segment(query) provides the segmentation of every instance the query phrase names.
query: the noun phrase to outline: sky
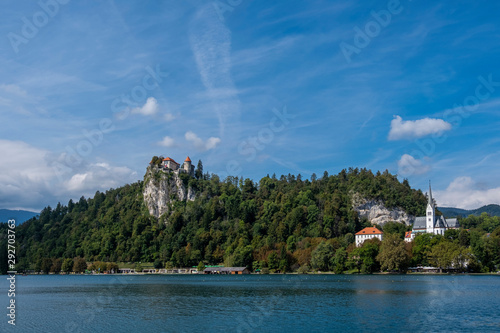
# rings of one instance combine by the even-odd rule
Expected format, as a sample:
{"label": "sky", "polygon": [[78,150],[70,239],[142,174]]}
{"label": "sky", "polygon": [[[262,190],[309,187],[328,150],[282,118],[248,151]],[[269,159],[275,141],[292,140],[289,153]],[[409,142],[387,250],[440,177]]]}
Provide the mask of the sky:
{"label": "sky", "polygon": [[173,1],[73,1],[67,0],[3,1],[0,21],[0,208],[34,210],[63,203],[143,179],[150,157],[161,154],[182,163],[186,157],[203,162],[204,171],[225,177],[229,175],[258,180],[266,175],[301,174],[304,179],[327,170],[332,175],[350,167],[387,170],[425,192],[431,179],[433,194],[439,205],[470,209],[493,203],[500,204],[500,138],[497,132],[500,124],[500,3],[493,1],[329,1],[195,0]]}

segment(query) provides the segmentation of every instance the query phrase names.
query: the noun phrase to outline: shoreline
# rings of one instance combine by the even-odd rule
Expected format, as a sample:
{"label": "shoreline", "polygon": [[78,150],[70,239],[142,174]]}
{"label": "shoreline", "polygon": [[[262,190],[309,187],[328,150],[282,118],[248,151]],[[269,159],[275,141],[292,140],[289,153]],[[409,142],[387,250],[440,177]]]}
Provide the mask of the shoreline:
{"label": "shoreline", "polygon": [[17,276],[86,276],[142,276],[146,275],[171,276],[233,276],[242,276],[253,275],[251,276],[264,275],[328,275],[351,276],[389,275],[395,276],[399,275],[403,276],[406,275],[430,275],[434,276],[457,275],[473,275],[482,276],[480,275],[500,276],[500,272],[480,273],[460,273],[418,272],[400,273],[382,272],[378,272],[370,274],[355,273],[351,274],[336,274],[332,272],[321,272],[299,273],[295,272],[285,273],[275,273],[261,274],[257,273],[243,274],[203,274],[181,273],[144,273],[118,273],[108,274],[100,273],[96,274],[92,273],[88,274],[84,273],[56,274],[40,274],[36,273],[20,274],[14,274]]}

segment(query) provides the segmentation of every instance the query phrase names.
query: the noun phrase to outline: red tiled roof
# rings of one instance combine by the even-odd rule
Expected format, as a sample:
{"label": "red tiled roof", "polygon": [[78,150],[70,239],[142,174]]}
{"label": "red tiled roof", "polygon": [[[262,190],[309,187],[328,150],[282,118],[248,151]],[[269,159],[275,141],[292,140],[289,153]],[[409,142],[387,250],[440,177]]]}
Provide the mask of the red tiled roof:
{"label": "red tiled roof", "polygon": [[363,229],[357,233],[355,234],[358,235],[375,234],[383,234],[383,232],[374,227],[368,227]]}
{"label": "red tiled roof", "polygon": [[166,158],[162,161],[171,161],[177,164],[180,164],[178,163],[174,160],[169,157]]}
{"label": "red tiled roof", "polygon": [[191,158],[190,160],[189,155],[185,160],[185,162],[191,162]]}

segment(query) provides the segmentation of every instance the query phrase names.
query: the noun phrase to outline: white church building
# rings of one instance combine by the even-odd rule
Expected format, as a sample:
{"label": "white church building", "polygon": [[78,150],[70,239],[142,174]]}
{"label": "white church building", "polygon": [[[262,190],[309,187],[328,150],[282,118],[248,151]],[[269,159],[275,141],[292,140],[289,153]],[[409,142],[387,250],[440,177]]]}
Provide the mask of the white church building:
{"label": "white church building", "polygon": [[459,224],[457,218],[449,219],[445,219],[444,216],[437,216],[435,210],[435,205],[432,196],[431,186],[429,182],[428,202],[426,212],[426,216],[416,217],[413,226],[412,231],[406,232],[405,237],[405,242],[410,242],[414,239],[417,234],[426,233],[444,235],[445,230],[450,229],[455,229],[459,228]]}

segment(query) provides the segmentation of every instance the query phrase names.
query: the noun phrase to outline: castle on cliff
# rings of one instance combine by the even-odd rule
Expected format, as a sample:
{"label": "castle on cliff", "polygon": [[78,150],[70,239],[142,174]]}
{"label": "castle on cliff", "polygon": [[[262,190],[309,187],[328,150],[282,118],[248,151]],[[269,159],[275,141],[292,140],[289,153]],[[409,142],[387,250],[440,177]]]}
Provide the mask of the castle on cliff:
{"label": "castle on cliff", "polygon": [[[161,162],[161,163],[160,167],[165,171],[173,172],[177,174],[181,173],[185,173],[189,175],[194,177],[195,168],[189,156],[187,156],[185,160],[182,164],[182,165],[176,162],[176,161],[169,157],[164,158]],[[149,165],[153,165],[153,161],[151,161]]]}

